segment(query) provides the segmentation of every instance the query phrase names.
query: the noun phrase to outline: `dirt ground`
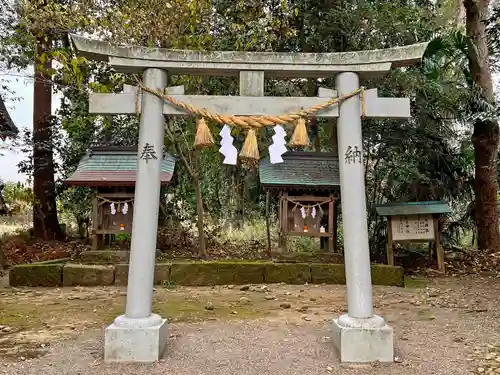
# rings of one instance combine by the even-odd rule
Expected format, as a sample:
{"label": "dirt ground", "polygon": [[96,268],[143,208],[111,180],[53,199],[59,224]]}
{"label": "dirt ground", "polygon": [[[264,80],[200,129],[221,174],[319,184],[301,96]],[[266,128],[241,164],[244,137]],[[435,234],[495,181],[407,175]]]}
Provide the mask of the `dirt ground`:
{"label": "dirt ground", "polygon": [[172,374],[178,375],[301,374],[368,374],[372,375],[401,374],[467,374],[471,373],[500,374],[500,284],[497,278],[467,278],[408,280],[407,288],[374,287],[375,312],[386,319],[395,329],[396,364],[340,365],[335,354],[329,333],[329,321],[346,310],[345,287],[326,285],[268,285],[189,288],[166,285],[155,289],[154,311],[170,319],[170,337],[164,359],[153,365],[105,365],[102,360],[102,329],[123,311],[127,289],[115,287],[46,289],[42,288],[16,289],[0,287],[0,374],[94,375],[131,374],[137,375]]}

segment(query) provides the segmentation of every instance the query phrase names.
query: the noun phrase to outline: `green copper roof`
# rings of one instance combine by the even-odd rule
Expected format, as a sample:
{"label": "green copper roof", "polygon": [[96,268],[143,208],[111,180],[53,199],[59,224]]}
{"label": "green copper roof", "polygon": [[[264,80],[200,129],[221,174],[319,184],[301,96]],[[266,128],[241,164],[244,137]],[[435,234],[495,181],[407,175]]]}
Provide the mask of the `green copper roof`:
{"label": "green copper roof", "polygon": [[392,203],[385,204],[376,206],[377,213],[381,216],[393,216],[414,215],[437,214],[443,214],[451,212],[449,205],[443,201],[429,201],[425,202],[414,202]]}
{"label": "green copper roof", "polygon": [[[82,158],[76,170],[65,182],[69,185],[92,186],[134,186],[136,181],[137,163],[137,147],[99,147],[93,149]],[[161,180],[162,184],[168,184],[172,177],[175,166],[175,159],[169,154],[165,152],[161,174]]]}
{"label": "green copper roof", "polygon": [[333,190],[340,186],[339,167],[338,155],[331,153],[303,152],[287,152],[283,157],[284,162],[277,164],[271,164],[268,156],[260,162],[259,173],[260,181],[263,186],[269,188],[312,188]]}

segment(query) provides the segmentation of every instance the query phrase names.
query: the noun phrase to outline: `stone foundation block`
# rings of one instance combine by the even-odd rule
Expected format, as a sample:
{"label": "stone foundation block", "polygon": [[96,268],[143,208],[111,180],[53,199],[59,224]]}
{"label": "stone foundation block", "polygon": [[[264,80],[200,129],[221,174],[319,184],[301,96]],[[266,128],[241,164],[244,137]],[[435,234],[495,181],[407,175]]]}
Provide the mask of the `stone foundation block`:
{"label": "stone foundation block", "polygon": [[104,359],[105,363],[151,363],[159,361],[162,356],[165,349],[168,337],[168,325],[166,319],[162,319],[160,324],[150,327],[123,327],[114,323],[107,327],[105,331]]}
{"label": "stone foundation block", "polygon": [[114,273],[115,271],[113,266],[95,265],[71,264],[66,264],[63,269],[63,286],[90,286],[113,285],[114,281]]}
{"label": "stone foundation block", "polygon": [[383,362],[393,362],[394,355],[393,342],[393,329],[386,324],[385,326],[372,328],[366,327],[346,327],[338,324],[338,319],[334,319],[332,323],[333,341],[340,357],[340,362],[361,363],[366,363],[378,361]]}
{"label": "stone foundation block", "polygon": [[42,263],[38,264],[33,264],[18,265],[12,268],[9,273],[9,281],[11,286],[31,286],[35,287],[39,286],[46,287],[50,287],[61,286],[63,281],[62,275],[63,269],[63,264],[44,264]]}
{"label": "stone foundation block", "polygon": [[264,281],[267,283],[276,283],[297,284],[311,283],[311,269],[309,264],[294,263],[290,264],[284,263],[277,263],[275,264],[266,264],[265,268]]}
{"label": "stone foundation block", "polygon": [[345,284],[346,282],[344,264],[312,264],[311,268],[312,284],[321,284],[323,283],[328,284]]}

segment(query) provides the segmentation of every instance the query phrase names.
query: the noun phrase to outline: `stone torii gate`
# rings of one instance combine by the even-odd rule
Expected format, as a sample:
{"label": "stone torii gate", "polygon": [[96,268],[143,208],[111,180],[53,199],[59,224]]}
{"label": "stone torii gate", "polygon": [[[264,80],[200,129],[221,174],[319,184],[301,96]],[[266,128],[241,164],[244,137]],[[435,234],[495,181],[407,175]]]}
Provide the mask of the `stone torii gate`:
{"label": "stone torii gate", "polygon": [[[359,78],[387,73],[391,68],[411,65],[421,60],[427,43],[381,50],[340,53],[208,52],[156,49],[134,46],[118,46],[73,35],[72,40],[79,54],[93,60],[107,61],[119,72],[143,74],[143,84],[151,89],[164,91],[176,100],[217,113],[245,116],[278,115],[297,111],[324,103],[326,98],[346,95],[360,88]],[[371,278],[367,223],[363,155],[352,158],[348,151],[353,149],[362,150],[361,97],[357,95],[317,113],[317,117],[338,117],[337,125],[343,216],[344,248],[348,309],[347,313],[332,321],[334,341],[343,362],[393,361],[393,331],[381,317],[373,314]],[[126,313],[118,318],[105,330],[105,362],[155,362],[162,356],[168,336],[166,319],[152,313],[152,304],[161,163],[159,158],[141,158],[139,154],[126,307]],[[140,111],[139,151],[147,150],[152,156],[162,155],[164,134],[164,116],[189,116],[185,111],[148,92],[142,92],[137,106],[137,87],[126,86],[122,94],[90,94],[90,113],[104,115],[134,115]],[[181,74],[223,76],[240,76],[240,96],[208,96],[184,95],[183,87],[166,88],[168,74]],[[264,77],[322,78],[336,76],[336,90],[320,89],[318,97],[264,97]],[[408,98],[379,98],[375,89],[365,91],[364,115],[373,118],[410,118],[410,103]]]}

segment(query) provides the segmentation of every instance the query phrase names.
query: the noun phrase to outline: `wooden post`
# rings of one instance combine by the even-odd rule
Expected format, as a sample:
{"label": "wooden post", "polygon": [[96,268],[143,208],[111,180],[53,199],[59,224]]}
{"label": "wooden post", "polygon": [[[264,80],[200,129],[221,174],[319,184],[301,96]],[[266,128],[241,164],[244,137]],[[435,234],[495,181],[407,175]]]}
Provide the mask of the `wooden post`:
{"label": "wooden post", "polygon": [[283,226],[282,222],[283,208],[283,203],[282,192],[279,193],[278,212],[278,226],[279,230],[278,237],[278,247],[281,251],[283,244],[283,238],[282,240],[283,234]]}
{"label": "wooden post", "polygon": [[98,208],[99,208],[97,195],[97,191],[93,194],[92,201],[92,250],[97,250],[99,246],[99,234],[97,234],[98,224]]}
{"label": "wooden post", "polygon": [[339,206],[340,202],[337,198],[334,203],[334,212],[333,227],[334,225],[333,232],[333,240],[334,252],[337,253],[338,249],[337,238],[338,240],[338,222]]}
{"label": "wooden post", "polygon": [[435,249],[437,256],[437,264],[439,272],[445,273],[444,251],[444,250],[440,243],[440,241],[439,220],[437,215],[435,215],[434,218],[434,237]]}
{"label": "wooden post", "polygon": [[332,195],[330,195],[330,199],[328,213],[328,232],[330,235],[330,237],[328,237],[328,251],[333,254],[334,248],[334,242],[336,242],[336,237],[334,233],[334,203],[335,203],[334,199]]}
{"label": "wooden post", "polygon": [[270,229],[269,214],[270,194],[269,190],[267,190],[266,193],[266,201],[265,212],[266,226],[267,240],[267,244],[268,256],[271,257],[271,240]]}
{"label": "wooden post", "polygon": [[283,204],[282,209],[282,246],[284,251],[287,251],[287,234],[289,230],[288,225],[288,192],[284,190],[283,194],[282,203]]}
{"label": "wooden post", "polygon": [[388,216],[387,219],[387,264],[391,266],[395,265],[394,264],[393,244],[392,231],[392,220],[391,216]]}

